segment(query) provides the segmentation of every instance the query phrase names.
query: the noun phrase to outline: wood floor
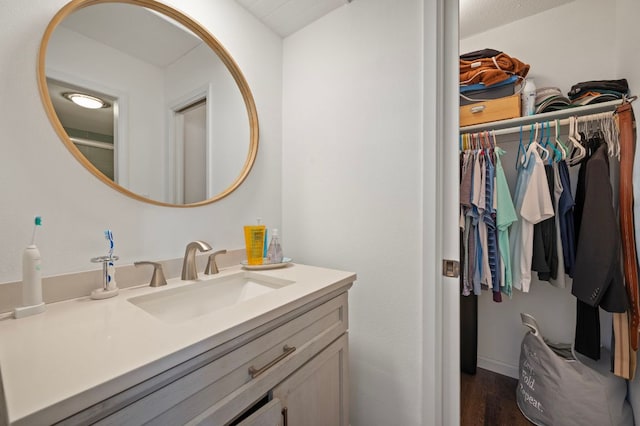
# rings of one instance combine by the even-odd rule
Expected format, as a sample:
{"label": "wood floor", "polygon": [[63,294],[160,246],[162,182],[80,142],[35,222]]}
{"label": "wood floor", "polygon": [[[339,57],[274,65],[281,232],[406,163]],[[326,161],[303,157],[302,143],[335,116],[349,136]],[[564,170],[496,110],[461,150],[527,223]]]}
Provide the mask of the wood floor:
{"label": "wood floor", "polygon": [[516,403],[516,392],[517,380],[509,377],[478,368],[475,375],[461,373],[461,426],[529,426],[533,424],[523,417]]}

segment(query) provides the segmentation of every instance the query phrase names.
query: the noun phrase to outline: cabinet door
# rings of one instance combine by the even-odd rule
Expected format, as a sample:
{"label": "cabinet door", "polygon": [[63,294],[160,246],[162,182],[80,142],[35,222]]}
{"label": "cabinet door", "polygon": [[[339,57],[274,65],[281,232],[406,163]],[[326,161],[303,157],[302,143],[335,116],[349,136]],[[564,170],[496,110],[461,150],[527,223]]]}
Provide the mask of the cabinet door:
{"label": "cabinet door", "polygon": [[348,383],[348,341],[346,332],[325,349],[281,383],[273,390],[273,398],[277,398],[281,401],[283,408],[283,426],[348,426],[349,422],[348,397],[349,388]]}

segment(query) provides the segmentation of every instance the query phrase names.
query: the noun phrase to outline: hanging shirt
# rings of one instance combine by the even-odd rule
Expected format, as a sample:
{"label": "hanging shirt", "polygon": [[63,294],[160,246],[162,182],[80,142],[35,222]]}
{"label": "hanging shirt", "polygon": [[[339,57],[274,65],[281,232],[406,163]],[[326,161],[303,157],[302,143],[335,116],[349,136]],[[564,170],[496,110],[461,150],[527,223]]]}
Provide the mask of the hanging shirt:
{"label": "hanging shirt", "polygon": [[478,225],[480,216],[477,205],[480,203],[480,182],[482,177],[480,172],[481,170],[478,153],[472,153],[473,159],[471,174],[471,207],[467,213],[469,220],[468,224],[469,230],[468,242],[469,250],[469,279],[473,288],[474,295],[480,295],[481,291],[480,282],[480,264],[477,259],[483,255],[477,252],[482,250],[479,244],[480,237],[478,231]]}
{"label": "hanging shirt", "polygon": [[480,283],[488,288],[492,288],[492,277],[489,264],[488,241],[488,237],[489,229],[485,218],[492,204],[487,202],[487,190],[489,190],[487,182],[487,162],[489,161],[485,150],[481,150],[477,158],[480,168],[480,190],[477,204],[479,216],[478,229],[479,242],[478,248],[481,249],[477,252],[480,271]]}
{"label": "hanging shirt", "polygon": [[486,226],[487,237],[485,249],[487,264],[491,279],[490,287],[494,294],[494,301],[499,302],[502,300],[499,298],[500,292],[498,262],[499,253],[498,252],[498,247],[496,223],[496,213],[494,207],[494,184],[495,168],[492,162],[492,157],[490,152],[486,152],[485,159],[485,210],[483,216],[483,220]]}
{"label": "hanging shirt", "polygon": [[498,244],[500,255],[501,263],[503,267],[502,282],[501,290],[508,296],[512,296],[512,280],[511,259],[509,247],[509,239],[508,230],[511,225],[518,220],[515,208],[512,201],[508,184],[502,165],[500,157],[506,152],[500,148],[495,148],[496,170],[496,187],[495,196],[497,209],[496,216],[496,224],[498,231]]}
{"label": "hanging shirt", "polygon": [[566,273],[572,278],[575,261],[575,251],[576,247],[574,223],[574,200],[571,192],[569,172],[567,165],[565,161],[558,162],[558,173],[563,190],[558,204],[557,213],[559,219],[561,242],[562,240],[562,256],[558,256],[564,261],[564,268]]}
{"label": "hanging shirt", "polygon": [[[538,279],[542,281],[549,281],[557,278],[558,261],[557,248],[557,238],[555,218],[551,217],[534,225],[534,240],[532,262],[532,270],[538,272]],[[552,165],[548,164],[544,166],[547,180],[548,188],[553,203],[553,197],[555,189],[555,174]],[[555,216],[555,206],[554,208],[554,216]]]}
{"label": "hanging shirt", "polygon": [[461,221],[460,225],[463,231],[462,246],[463,257],[465,261],[464,265],[465,269],[462,281],[462,294],[466,296],[470,295],[473,290],[472,282],[470,278],[473,275],[471,271],[470,264],[475,258],[475,252],[470,256],[469,238],[471,226],[471,217],[468,212],[471,208],[472,179],[473,169],[473,153],[466,151],[462,153],[462,165],[461,170],[462,172],[460,190]]}
{"label": "hanging shirt", "polygon": [[514,287],[524,292],[528,292],[531,280],[531,266],[533,243],[533,228],[536,223],[552,217],[554,213],[543,163],[537,151],[537,143],[532,143],[526,151],[524,164],[519,164],[519,170],[514,199],[518,220],[514,223],[510,237],[511,256]]}
{"label": "hanging shirt", "polygon": [[557,267],[557,278],[549,280],[551,284],[562,289],[566,287],[565,276],[565,269],[563,260],[564,254],[560,226],[561,216],[559,213],[560,200],[564,191],[559,169],[560,169],[559,163],[554,162],[552,167],[554,172],[554,205],[556,213],[555,217],[554,217],[556,229],[556,242],[558,262]]}

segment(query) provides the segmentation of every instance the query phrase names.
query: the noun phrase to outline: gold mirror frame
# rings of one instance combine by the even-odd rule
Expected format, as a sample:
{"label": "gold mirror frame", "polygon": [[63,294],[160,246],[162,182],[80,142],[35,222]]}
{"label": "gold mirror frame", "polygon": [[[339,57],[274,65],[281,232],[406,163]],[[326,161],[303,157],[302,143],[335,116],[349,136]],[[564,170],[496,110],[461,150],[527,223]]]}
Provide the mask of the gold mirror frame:
{"label": "gold mirror frame", "polygon": [[[37,75],[40,95],[47,115],[56,132],[72,155],[88,170],[103,182],[114,189],[136,200],[156,205],[171,207],[195,207],[209,204],[224,198],[240,186],[248,175],[255,161],[258,149],[259,131],[257,112],[252,94],[246,81],[238,66],[231,56],[215,37],[194,20],[171,7],[153,0],[72,0],[56,13],[47,27],[42,39],[38,56]],[[75,11],[90,6],[105,3],[120,3],[146,7],[171,18],[183,25],[201,38],[218,56],[228,69],[239,88],[245,103],[249,120],[250,136],[249,152],[239,176],[233,181],[231,185],[219,194],[211,198],[196,203],[186,204],[171,204],[144,197],[129,190],[118,184],[99,171],[80,151],[71,140],[62,125],[56,113],[50,96],[46,78],[46,57],[47,47],[53,32],[61,21]]]}

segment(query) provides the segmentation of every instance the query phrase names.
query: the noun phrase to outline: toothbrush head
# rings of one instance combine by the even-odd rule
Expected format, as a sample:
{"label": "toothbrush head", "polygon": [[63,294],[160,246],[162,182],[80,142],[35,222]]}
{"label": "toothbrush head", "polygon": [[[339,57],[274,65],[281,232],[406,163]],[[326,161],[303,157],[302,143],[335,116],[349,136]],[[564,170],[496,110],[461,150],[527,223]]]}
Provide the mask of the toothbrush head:
{"label": "toothbrush head", "polygon": [[34,222],[35,226],[42,226],[42,220],[41,216],[35,216]]}
{"label": "toothbrush head", "polygon": [[104,233],[105,237],[109,242],[109,251],[110,255],[113,253],[114,247],[113,235],[111,230],[105,230]]}

